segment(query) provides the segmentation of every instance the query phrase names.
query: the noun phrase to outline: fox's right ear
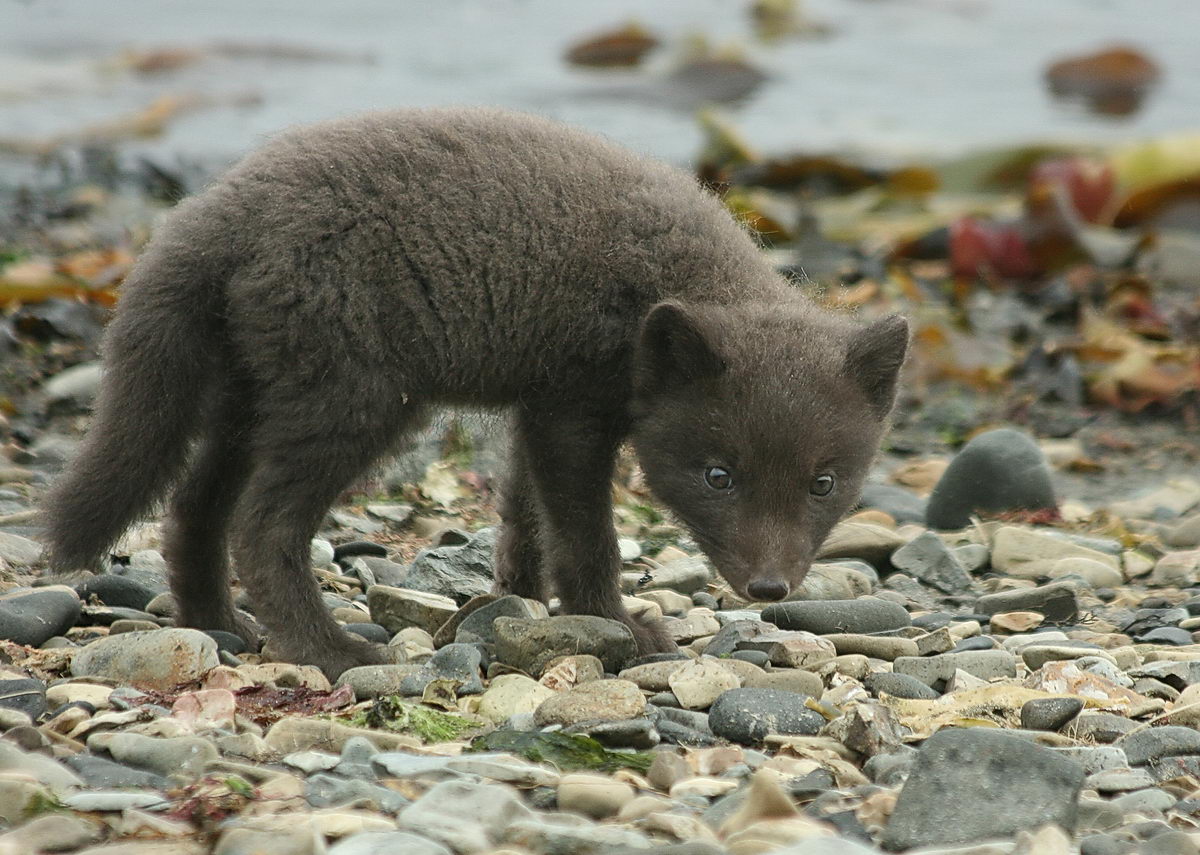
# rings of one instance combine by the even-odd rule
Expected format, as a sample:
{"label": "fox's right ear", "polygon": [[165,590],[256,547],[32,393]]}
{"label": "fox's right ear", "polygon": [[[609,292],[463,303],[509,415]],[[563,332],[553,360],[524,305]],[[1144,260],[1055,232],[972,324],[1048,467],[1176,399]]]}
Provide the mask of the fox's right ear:
{"label": "fox's right ear", "polygon": [[725,362],[716,350],[701,321],[680,304],[673,302],[663,302],[652,307],[642,324],[635,368],[637,384],[640,390],[653,391],[683,386],[720,375],[726,370]]}

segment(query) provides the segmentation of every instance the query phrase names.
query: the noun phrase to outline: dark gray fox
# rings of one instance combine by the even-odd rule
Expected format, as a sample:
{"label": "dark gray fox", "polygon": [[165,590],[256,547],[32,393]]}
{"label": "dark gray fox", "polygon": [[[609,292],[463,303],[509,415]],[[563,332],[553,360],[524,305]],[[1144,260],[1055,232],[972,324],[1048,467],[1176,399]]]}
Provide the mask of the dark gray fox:
{"label": "dark gray fox", "polygon": [[233,607],[229,586],[229,554],[276,651],[335,676],[348,667],[385,660],[382,650],[345,635],[328,615],[309,567],[309,542],[334,499],[416,429],[435,404],[512,408],[514,424],[496,562],[497,590],[545,600],[552,581],[565,611],[611,617],[630,625],[644,653],[674,648],[661,626],[632,620],[621,605],[610,489],[616,451],[631,439],[651,489],[674,512],[737,592],[753,600],[780,600],[803,579],[824,536],[853,503],[888,419],[908,338],[907,323],[896,315],[865,326],[816,306],[778,275],[722,204],[687,175],[584,132],[536,117],[486,109],[383,111],[287,131],[169,214],[126,281],[103,347],[107,368],[91,428],[77,458],[49,495],[44,514],[52,570],[93,569],[120,534],[172,488],[165,546],[180,625],[258,636]]}

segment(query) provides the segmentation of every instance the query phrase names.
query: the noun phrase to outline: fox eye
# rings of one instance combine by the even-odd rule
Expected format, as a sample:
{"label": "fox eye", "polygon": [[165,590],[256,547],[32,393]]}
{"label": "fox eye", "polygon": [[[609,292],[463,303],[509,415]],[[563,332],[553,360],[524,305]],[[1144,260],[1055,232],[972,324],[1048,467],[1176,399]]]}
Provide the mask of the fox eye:
{"label": "fox eye", "polygon": [[821,498],[827,496],[833,491],[835,484],[835,479],[833,475],[827,473],[816,476],[810,483],[810,493]]}
{"label": "fox eye", "polygon": [[704,478],[707,485],[714,490],[724,491],[732,489],[734,483],[732,474],[727,470],[718,466],[706,468],[704,474]]}

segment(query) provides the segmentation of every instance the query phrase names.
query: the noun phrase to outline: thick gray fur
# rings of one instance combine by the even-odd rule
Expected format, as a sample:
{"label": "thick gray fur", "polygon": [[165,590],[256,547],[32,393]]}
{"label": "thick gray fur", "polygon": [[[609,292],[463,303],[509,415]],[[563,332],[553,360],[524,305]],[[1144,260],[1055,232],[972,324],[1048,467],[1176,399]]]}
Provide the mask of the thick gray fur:
{"label": "thick gray fur", "polygon": [[[908,331],[900,317],[863,326],[814,306],[778,276],[720,202],[683,173],[580,131],[535,117],[485,109],[384,111],[300,128],[281,135],[168,216],[131,273],[104,344],[107,369],[94,419],[81,451],[44,506],[52,569],[92,569],[123,530],[172,490],[165,547],[181,625],[229,630],[254,638],[255,629],[238,618],[229,592],[229,554],[276,649],[294,661],[314,663],[330,674],[384,658],[379,650],[343,634],[324,608],[308,565],[308,544],[332,501],[441,404],[508,407],[515,411],[511,465],[501,508],[504,528],[497,554],[497,589],[544,599],[552,581],[566,610],[625,620],[646,652],[673,646],[661,628],[632,621],[621,606],[610,485],[617,446],[632,439],[651,488],[680,518],[737,591],[769,600],[799,584],[830,526],[851,506],[887,421]],[[837,477],[830,496],[815,496],[810,487],[823,472]],[[712,466],[729,471],[732,481],[705,476]]]}

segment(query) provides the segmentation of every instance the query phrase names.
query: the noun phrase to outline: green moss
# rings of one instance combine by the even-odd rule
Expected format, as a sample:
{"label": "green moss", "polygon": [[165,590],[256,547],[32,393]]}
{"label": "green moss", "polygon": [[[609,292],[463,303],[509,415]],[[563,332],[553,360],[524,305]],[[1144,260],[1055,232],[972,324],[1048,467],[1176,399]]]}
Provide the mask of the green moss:
{"label": "green moss", "polygon": [[547,763],[565,771],[586,769],[611,772],[624,768],[631,768],[645,774],[653,759],[653,755],[646,752],[614,751],[606,748],[596,740],[586,735],[555,732],[528,732],[497,730],[473,740],[470,747],[474,751],[499,751],[517,754],[535,762]]}
{"label": "green moss", "polygon": [[47,813],[65,810],[65,806],[61,803],[53,796],[49,794],[40,792],[34,794],[26,805],[23,811],[25,818],[29,819]]}
{"label": "green moss", "polygon": [[479,723],[460,715],[439,711],[423,705],[402,700],[398,695],[379,697],[370,708],[359,712],[349,718],[348,722],[351,726],[386,730],[412,734],[429,743],[449,741],[459,738],[464,734],[479,728]]}

